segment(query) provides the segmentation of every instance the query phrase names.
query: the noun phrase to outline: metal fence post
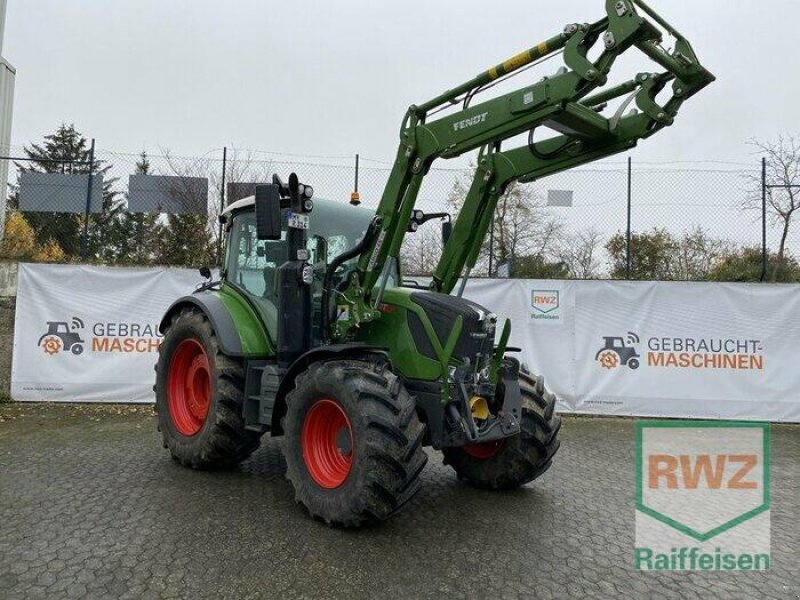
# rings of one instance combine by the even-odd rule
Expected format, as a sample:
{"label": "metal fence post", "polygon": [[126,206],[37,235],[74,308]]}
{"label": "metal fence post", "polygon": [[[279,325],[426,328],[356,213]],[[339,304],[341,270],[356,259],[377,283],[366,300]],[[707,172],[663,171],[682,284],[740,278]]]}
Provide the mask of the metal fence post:
{"label": "metal fence post", "polygon": [[[223,147],[222,172],[220,195],[220,205],[219,216],[225,210],[226,188],[227,152],[227,147]],[[223,228],[222,222],[218,220],[217,260],[219,267],[222,267],[222,250]]]}
{"label": "metal fence post", "polygon": [[632,234],[631,230],[632,226],[632,159],[629,155],[628,159],[627,180],[627,215],[626,238],[626,279],[631,280],[632,262]]}
{"label": "metal fence post", "polygon": [[354,191],[357,195],[359,191],[359,182],[360,160],[360,155],[357,153],[355,156],[355,170]]}
{"label": "metal fence post", "polygon": [[88,256],[89,242],[88,238],[89,232],[89,221],[90,215],[94,172],[95,142],[94,137],[91,142],[89,165],[88,183],[87,190],[82,241],[82,260],[86,260]]}
{"label": "metal fence post", "polygon": [[766,157],[762,157],[762,265],[761,282],[766,282],[768,271],[768,258],[767,235],[767,166]]}

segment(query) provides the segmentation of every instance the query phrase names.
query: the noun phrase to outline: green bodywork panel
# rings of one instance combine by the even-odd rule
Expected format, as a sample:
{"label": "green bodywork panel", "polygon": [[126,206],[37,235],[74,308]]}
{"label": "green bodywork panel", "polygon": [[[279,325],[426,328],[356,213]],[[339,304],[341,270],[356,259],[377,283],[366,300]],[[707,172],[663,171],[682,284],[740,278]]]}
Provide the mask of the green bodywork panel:
{"label": "green bodywork panel", "polygon": [[415,347],[408,323],[407,311],[415,312],[423,323],[435,350],[442,351],[441,345],[431,326],[430,321],[422,309],[411,300],[411,294],[420,290],[406,288],[387,288],[380,318],[363,325],[354,332],[354,339],[372,345],[387,347],[393,366],[404,376],[417,379],[432,381],[440,378],[443,372],[442,363],[423,356]]}
{"label": "green bodywork panel", "polygon": [[252,300],[246,300],[243,292],[239,291],[236,287],[224,281],[219,290],[212,292],[219,299],[228,311],[233,320],[241,342],[243,355],[247,358],[267,358],[275,355],[275,346],[268,331],[276,331],[265,327],[266,321],[264,315],[260,314],[253,308]]}
{"label": "green bodywork panel", "polygon": [[[398,373],[410,379],[442,383],[440,390],[442,403],[445,404],[450,401],[449,389],[450,369],[462,363],[452,355],[463,330],[463,321],[461,316],[457,317],[447,339],[442,343],[425,311],[412,300],[412,294],[432,292],[409,288],[386,288],[380,309],[381,317],[363,325],[354,332],[354,340],[387,349],[394,368]],[[425,356],[414,344],[414,338],[408,324],[408,312],[416,314],[423,327],[435,355],[436,359]],[[500,359],[505,352],[505,345],[511,332],[511,323],[507,321],[494,359],[491,364],[491,378],[494,380],[500,367]]]}
{"label": "green bodywork panel", "polygon": [[[413,301],[412,294],[429,294],[434,292],[409,288],[393,288],[385,289],[383,302],[380,308],[381,318],[362,325],[354,332],[354,340],[388,349],[392,364],[398,373],[410,379],[426,381],[441,381],[442,403],[449,402],[449,373],[451,368],[461,366],[461,361],[453,356],[458,341],[463,331],[463,321],[461,316],[457,317],[447,339],[441,342],[425,310]],[[415,345],[408,321],[408,312],[413,312],[419,319],[435,355],[435,359],[423,355]],[[490,379],[495,380],[511,331],[511,321],[506,321],[493,359],[490,363]]]}

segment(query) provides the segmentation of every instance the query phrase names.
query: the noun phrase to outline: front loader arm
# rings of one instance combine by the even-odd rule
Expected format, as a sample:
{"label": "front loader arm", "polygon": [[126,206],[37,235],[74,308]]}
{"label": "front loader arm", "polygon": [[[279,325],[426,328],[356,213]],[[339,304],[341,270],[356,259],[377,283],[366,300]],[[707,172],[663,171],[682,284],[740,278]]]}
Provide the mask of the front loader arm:
{"label": "front loader arm", "polygon": [[[670,27],[678,42],[672,54],[661,48],[662,32],[639,13],[638,7],[663,27],[666,22],[640,0],[606,0],[606,17],[594,24],[569,24],[562,33],[514,57],[430,101],[410,108],[402,125],[398,153],[376,214],[376,226],[370,233],[347,289],[336,303],[348,305],[332,328],[333,338],[341,338],[360,324],[380,317],[379,309],[391,265],[397,259],[422,182],[436,158],[453,158],[484,146],[476,180],[437,270],[435,287],[447,291],[482,241],[499,195],[512,180],[538,177],[589,162],[632,147],[637,141],[671,124],[682,102],[715,78],[699,64],[689,44]],[[535,84],[472,106],[473,96],[493,83],[563,49],[566,68]],[[606,85],[612,67],[620,54],[635,46],[667,70],[665,74],[647,74],[648,80],[634,80],[606,91],[597,91]],[[643,115],[633,123],[617,115],[609,119],[599,114],[605,102],[632,92]],[[500,142],[527,131],[532,132],[543,125],[563,135],[510,152],[499,152]],[[656,103],[654,94],[673,80],[673,98],[663,107]],[[463,102],[463,110],[431,121],[433,114]],[[604,50],[594,62],[587,59],[588,51],[602,39]]]}
{"label": "front loader arm", "polygon": [[641,111],[623,117],[620,110],[610,121],[611,129],[608,134],[580,140],[564,134],[535,144],[532,140],[525,146],[502,153],[496,145],[484,147],[479,155],[476,173],[450,237],[435,271],[431,289],[450,294],[463,273],[461,293],[464,285],[476,263],[499,200],[510,184],[516,181],[527,183],[590,163],[634,148],[640,139],[646,138],[672,123],[685,97],[674,99],[661,108],[654,100],[665,85],[674,79],[671,74],[640,73],[636,78],[613,89],[583,101],[584,106],[595,107],[632,91],[631,99]]}

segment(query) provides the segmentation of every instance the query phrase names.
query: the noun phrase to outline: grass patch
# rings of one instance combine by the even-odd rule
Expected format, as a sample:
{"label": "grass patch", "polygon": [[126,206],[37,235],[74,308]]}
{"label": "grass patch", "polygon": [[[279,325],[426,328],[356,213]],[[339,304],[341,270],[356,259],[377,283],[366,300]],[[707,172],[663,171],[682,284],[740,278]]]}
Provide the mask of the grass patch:
{"label": "grass patch", "polygon": [[12,398],[6,393],[4,391],[0,391],[0,404],[10,403],[12,402]]}

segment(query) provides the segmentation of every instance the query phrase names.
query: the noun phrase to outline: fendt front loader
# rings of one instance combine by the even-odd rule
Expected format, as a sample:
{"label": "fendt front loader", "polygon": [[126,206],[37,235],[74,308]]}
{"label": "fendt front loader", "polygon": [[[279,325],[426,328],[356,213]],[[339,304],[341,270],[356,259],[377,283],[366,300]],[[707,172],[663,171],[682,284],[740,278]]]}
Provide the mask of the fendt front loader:
{"label": "fendt front loader", "polygon": [[[559,446],[555,396],[546,390],[542,378],[522,367],[509,346],[510,322],[499,325],[492,311],[463,298],[464,285],[474,268],[497,203],[511,182],[528,182],[625,151],[674,122],[681,104],[714,80],[685,38],[641,0],[606,0],[606,17],[593,24],[569,24],[564,31],[428,102],[410,107],[402,124],[398,154],[376,212],[313,198],[313,187],[300,183],[296,175],[257,187],[256,196],[231,204],[221,216],[226,234],[226,257],[220,279],[173,303],[160,325],[164,336],[157,368],[157,411],[165,446],[179,463],[194,468],[233,466],[250,456],[264,433],[283,437],[287,472],[299,500],[315,518],[344,527],[385,519],[403,507],[416,492],[427,457],[423,446],[441,450],[458,477],[475,486],[496,490],[522,486],[547,471]],[[476,175],[453,228],[442,226],[446,245],[430,286],[426,290],[403,280],[399,258],[403,237],[430,218],[414,207],[420,187],[434,160],[452,158],[479,149]],[[476,94],[560,52],[565,64],[557,73],[521,89],[476,104]],[[618,56],[635,47],[664,70],[640,73],[632,79],[609,88],[608,76]],[[500,143],[528,132],[527,144],[504,150]],[[609,101],[620,104],[614,115],[603,116]],[[675,40],[671,51],[661,45],[665,32]]]}

